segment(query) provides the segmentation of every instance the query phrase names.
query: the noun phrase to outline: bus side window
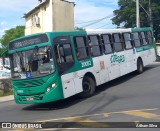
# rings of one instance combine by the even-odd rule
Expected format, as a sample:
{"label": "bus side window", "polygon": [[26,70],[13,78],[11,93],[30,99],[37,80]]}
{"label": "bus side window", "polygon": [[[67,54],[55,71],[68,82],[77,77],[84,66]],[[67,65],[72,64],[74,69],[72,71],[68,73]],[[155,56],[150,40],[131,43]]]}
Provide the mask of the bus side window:
{"label": "bus side window", "polygon": [[131,39],[131,34],[129,33],[123,33],[123,37],[125,46],[125,49],[132,49],[133,47]]}
{"label": "bus side window", "polygon": [[140,47],[141,45],[140,38],[139,37],[139,33],[138,32],[134,32],[133,34],[132,32],[132,37],[135,47]]}
{"label": "bus side window", "polygon": [[151,31],[147,31],[146,34],[147,39],[148,43],[148,44],[152,44],[153,43],[153,39],[152,32]]}
{"label": "bus side window", "polygon": [[[57,50],[57,46],[55,46],[55,51],[56,57],[58,64],[65,63],[73,63],[74,62],[72,53],[71,46],[70,44],[63,44],[62,46],[61,44]],[[64,53],[61,53],[62,52]]]}
{"label": "bus side window", "polygon": [[104,52],[105,54],[109,54],[113,52],[112,41],[111,43],[112,39],[111,41],[111,35],[109,34],[103,34],[105,35],[101,35],[102,39],[102,42],[104,46]]}
{"label": "bus side window", "polygon": [[102,53],[101,46],[100,42],[99,37],[98,35],[91,35],[87,37],[89,38],[92,49],[92,55],[93,57],[100,56]]}
{"label": "bus side window", "polygon": [[60,46],[61,50],[63,50],[64,54],[64,56],[62,56],[63,61],[61,62],[64,63],[62,62],[67,63],[72,63],[74,61],[73,58],[71,47],[71,45],[69,44],[64,44]]}
{"label": "bus side window", "polygon": [[147,41],[146,37],[145,32],[140,32],[141,36],[141,39],[142,45],[147,45],[148,44]]}
{"label": "bus side window", "polygon": [[123,51],[123,46],[121,40],[121,35],[118,33],[114,34],[112,34],[114,47],[116,53],[117,52]]}
{"label": "bus side window", "polygon": [[86,37],[79,36],[75,36],[77,37],[74,37],[74,41],[76,50],[76,55],[78,60],[80,60],[85,59],[89,57],[89,46],[88,46],[86,41]]}

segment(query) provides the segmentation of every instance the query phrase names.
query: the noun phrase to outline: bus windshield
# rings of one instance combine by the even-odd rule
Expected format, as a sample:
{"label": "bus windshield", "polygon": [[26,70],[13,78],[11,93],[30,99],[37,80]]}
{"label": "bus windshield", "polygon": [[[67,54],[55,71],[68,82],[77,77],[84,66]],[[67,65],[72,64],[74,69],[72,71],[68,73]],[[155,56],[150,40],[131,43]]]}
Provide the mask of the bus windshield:
{"label": "bus windshield", "polygon": [[50,74],[54,72],[55,70],[55,66],[53,58],[53,53],[52,55],[51,47],[49,46],[41,47],[35,46],[35,48],[34,49],[18,52],[15,51],[14,53],[10,55],[12,68],[11,70],[12,78],[15,79],[23,79],[34,78]]}

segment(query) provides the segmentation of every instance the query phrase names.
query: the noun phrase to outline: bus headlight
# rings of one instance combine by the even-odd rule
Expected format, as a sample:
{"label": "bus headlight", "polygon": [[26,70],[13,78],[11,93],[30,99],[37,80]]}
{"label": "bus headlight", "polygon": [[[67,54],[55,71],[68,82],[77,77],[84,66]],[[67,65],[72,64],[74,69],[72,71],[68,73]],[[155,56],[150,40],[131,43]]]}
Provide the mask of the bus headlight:
{"label": "bus headlight", "polygon": [[46,90],[47,93],[53,88],[56,86],[56,83],[54,83],[50,85]]}
{"label": "bus headlight", "polygon": [[48,87],[46,91],[48,93],[50,91],[50,87]]}
{"label": "bus headlight", "polygon": [[54,82],[52,85],[52,87],[53,89],[56,85]]}

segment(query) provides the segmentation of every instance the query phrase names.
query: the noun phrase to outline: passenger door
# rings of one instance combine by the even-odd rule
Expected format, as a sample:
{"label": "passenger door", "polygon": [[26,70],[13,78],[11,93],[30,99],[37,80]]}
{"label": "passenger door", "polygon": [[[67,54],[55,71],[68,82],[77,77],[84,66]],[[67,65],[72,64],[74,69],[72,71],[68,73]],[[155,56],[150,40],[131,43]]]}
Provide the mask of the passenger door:
{"label": "passenger door", "polygon": [[74,65],[74,60],[73,55],[72,48],[70,40],[70,37],[66,37],[62,36],[64,37],[58,37],[54,39],[54,45],[55,57],[57,62],[56,62],[58,66],[57,69],[58,67],[58,72],[61,78],[62,82],[64,97],[65,98],[66,98],[75,94],[76,93],[75,89],[74,80],[74,76],[73,72],[69,73],[67,73],[70,68]]}

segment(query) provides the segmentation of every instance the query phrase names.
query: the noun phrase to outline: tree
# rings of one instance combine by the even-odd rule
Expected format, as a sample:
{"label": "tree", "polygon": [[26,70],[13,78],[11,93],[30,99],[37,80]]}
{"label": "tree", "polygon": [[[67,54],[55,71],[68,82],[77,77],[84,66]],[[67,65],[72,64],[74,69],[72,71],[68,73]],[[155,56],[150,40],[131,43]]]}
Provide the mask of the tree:
{"label": "tree", "polygon": [[15,28],[11,28],[11,29],[5,31],[5,33],[0,40],[0,42],[2,45],[2,49],[0,51],[5,50],[8,46],[9,42],[14,39],[19,37],[24,36],[24,32],[25,26],[16,26]]}
{"label": "tree", "polygon": [[[142,7],[140,7],[140,23],[141,27],[148,27],[152,25],[153,22],[153,28],[155,35],[156,38],[158,39],[160,35],[160,31],[159,33],[160,27],[160,17],[157,16],[160,16],[160,0],[139,0]],[[121,27],[132,28],[136,27],[136,4],[135,0],[120,0],[118,1],[119,9],[115,10],[114,9],[114,13],[115,17],[113,18],[112,19],[113,24],[117,25],[117,27]],[[147,13],[143,10],[145,9],[147,12]]]}

